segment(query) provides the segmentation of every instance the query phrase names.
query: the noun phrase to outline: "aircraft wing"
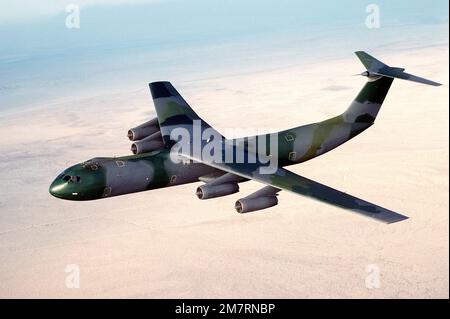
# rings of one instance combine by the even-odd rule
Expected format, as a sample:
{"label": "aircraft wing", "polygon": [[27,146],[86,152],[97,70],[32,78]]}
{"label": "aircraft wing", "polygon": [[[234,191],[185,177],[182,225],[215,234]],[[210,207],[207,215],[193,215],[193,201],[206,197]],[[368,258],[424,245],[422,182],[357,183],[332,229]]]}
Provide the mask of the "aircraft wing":
{"label": "aircraft wing", "polygon": [[[157,115],[162,138],[167,147],[174,143],[172,133],[183,129],[189,135],[187,144],[195,148],[196,141],[200,141],[199,149],[203,149],[203,146],[209,142],[202,139],[205,134],[217,140],[225,141],[221,154],[222,160],[217,161],[213,158],[203,159],[201,154],[194,156],[195,152],[188,152],[182,148],[179,155],[215,168],[228,173],[221,176],[205,176],[201,178],[210,185],[215,185],[223,183],[240,182],[250,179],[269,185],[260,192],[274,197],[280,190],[285,190],[336,206],[343,208],[386,223],[391,223],[407,219],[407,217],[319,183],[293,173],[283,168],[278,167],[269,171],[259,163],[249,163],[249,161],[242,163],[234,162],[230,163],[224,159],[227,153],[236,154],[237,146],[227,143],[224,137],[199,117],[169,82],[154,82],[149,84]],[[387,66],[380,62],[374,61],[373,57],[360,53],[363,63],[380,72]],[[239,151],[245,153],[244,158],[250,158],[249,153],[243,149]]]}
{"label": "aircraft wing", "polygon": [[363,215],[388,224],[408,219],[408,217],[353,196],[314,181],[293,173],[283,168],[277,168],[275,172],[269,174],[265,173],[260,173],[261,166],[256,163],[217,163],[212,161],[190,158],[202,163],[241,177],[254,180],[270,186],[274,189],[279,189],[289,191],[304,196]]}
{"label": "aircraft wing", "polygon": [[174,131],[181,132],[180,129],[188,132],[191,139],[193,138],[200,139],[204,131],[208,131],[208,134],[213,134],[218,138],[222,138],[222,135],[214,129],[196,113],[184,99],[170,82],[151,82],[149,86],[157,115],[160,130],[162,139],[165,145],[170,147],[173,141],[171,136]]}

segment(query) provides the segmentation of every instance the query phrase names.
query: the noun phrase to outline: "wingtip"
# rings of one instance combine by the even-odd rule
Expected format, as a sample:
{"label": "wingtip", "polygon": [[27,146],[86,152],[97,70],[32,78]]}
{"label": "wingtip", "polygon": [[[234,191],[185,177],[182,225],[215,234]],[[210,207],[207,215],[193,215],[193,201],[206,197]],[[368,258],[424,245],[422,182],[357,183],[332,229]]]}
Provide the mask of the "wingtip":
{"label": "wingtip", "polygon": [[404,221],[409,219],[409,217],[407,216],[402,215],[398,214],[401,216],[397,216],[397,218],[387,221],[385,222],[388,224],[392,224]]}

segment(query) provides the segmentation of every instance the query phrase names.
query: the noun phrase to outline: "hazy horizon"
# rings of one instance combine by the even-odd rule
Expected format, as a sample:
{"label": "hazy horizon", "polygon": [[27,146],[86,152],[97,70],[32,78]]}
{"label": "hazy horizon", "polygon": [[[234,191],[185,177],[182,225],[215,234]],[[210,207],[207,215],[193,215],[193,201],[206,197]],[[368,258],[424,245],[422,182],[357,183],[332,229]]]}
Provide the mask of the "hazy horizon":
{"label": "hazy horizon", "polygon": [[390,51],[415,47],[448,44],[448,2],[434,1],[426,6],[419,1],[379,1],[381,28],[369,29],[365,24],[367,2],[347,0],[338,4],[321,1],[278,2],[275,7],[271,1],[226,2],[201,0],[187,1],[172,0],[166,1],[129,1],[119,0],[108,3],[102,1],[86,0],[80,2],[80,29],[65,28],[65,5],[71,1],[59,2],[45,1],[36,9],[37,4],[26,5],[21,16],[21,2],[10,3],[2,9],[5,16],[9,9],[9,18],[0,23],[0,93],[1,97],[0,114],[69,97],[88,96],[110,92],[145,89],[148,82],[159,80],[169,80],[177,83],[205,78],[249,72],[294,64],[319,63],[323,60],[350,57],[355,50]]}

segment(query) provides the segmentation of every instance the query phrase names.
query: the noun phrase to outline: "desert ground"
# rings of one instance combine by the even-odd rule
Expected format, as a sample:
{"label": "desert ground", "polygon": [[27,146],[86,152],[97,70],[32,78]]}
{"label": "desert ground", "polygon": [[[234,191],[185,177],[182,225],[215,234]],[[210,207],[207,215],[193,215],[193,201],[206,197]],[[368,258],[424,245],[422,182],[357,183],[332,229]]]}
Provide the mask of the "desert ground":
{"label": "desert ground", "polygon": [[[405,51],[372,52],[391,65],[406,67],[409,72],[443,83],[442,87],[432,87],[396,80],[373,127],[343,146],[319,158],[288,168],[297,173],[409,216],[407,221],[386,225],[337,208],[289,193],[281,192],[278,206],[263,211],[240,215],[233,210],[234,202],[261,187],[257,182],[243,183],[239,193],[207,201],[199,201],[194,194],[197,183],[89,202],[73,202],[54,199],[48,192],[49,182],[66,167],[96,156],[116,156],[130,154],[126,130],[155,116],[146,83],[124,92],[85,96],[67,96],[55,103],[35,105],[31,108],[2,114],[0,118],[0,177],[2,188],[0,200],[0,297],[53,298],[107,297],[112,298],[449,298],[449,153],[448,44]],[[349,54],[349,59],[324,61],[308,65],[291,65],[253,72],[181,81],[170,79],[184,97],[203,118],[220,131],[236,128],[255,128],[273,131],[321,120],[340,113],[347,107],[363,85],[365,78],[350,76],[363,70],[360,62]],[[79,288],[66,286],[72,264],[79,268]]]}

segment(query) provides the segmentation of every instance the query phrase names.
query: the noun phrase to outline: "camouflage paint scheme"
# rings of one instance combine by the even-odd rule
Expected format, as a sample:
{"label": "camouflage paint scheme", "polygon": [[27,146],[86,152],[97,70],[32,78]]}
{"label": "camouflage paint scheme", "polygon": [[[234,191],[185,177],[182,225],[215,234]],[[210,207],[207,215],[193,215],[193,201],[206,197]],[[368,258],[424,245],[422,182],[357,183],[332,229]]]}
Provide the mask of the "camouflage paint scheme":
{"label": "camouflage paint scheme", "polygon": [[[199,176],[221,176],[218,170],[202,164],[187,160],[179,164],[174,163],[170,158],[168,150],[159,150],[144,154],[110,158],[105,157],[95,158],[73,166],[67,169],[60,174],[50,186],[50,192],[56,197],[63,199],[77,200],[81,201],[86,200],[91,200],[160,188],[195,182],[199,181]],[[69,183],[62,178],[66,175],[75,176],[80,176],[80,183],[74,182]]]}
{"label": "camouflage paint scheme", "polygon": [[[440,84],[405,73],[403,69],[390,67],[364,52],[355,52],[368,71],[361,74],[368,77],[368,81],[346,111],[340,115],[320,122],[302,126],[263,136],[276,138],[278,142],[277,154],[273,154],[267,139],[267,148],[270,154],[278,158],[278,166],[272,174],[260,174],[262,164],[258,162],[228,163],[223,160],[226,149],[231,147],[234,152],[239,148],[245,152],[246,157],[259,151],[253,143],[242,143],[242,140],[227,140],[198,116],[169,82],[158,82],[150,83],[150,88],[155,106],[162,138],[165,145],[162,149],[143,154],[113,158],[95,158],[67,169],[58,176],[50,186],[50,193],[59,198],[73,200],[90,200],[201,181],[211,185],[234,181],[236,183],[251,179],[269,185],[245,198],[253,198],[260,196],[276,196],[280,190],[286,190],[343,208],[388,223],[403,220],[407,217],[290,172],[282,167],[307,161],[323,154],[341,145],[372,126],[394,79],[399,78],[431,85]],[[175,142],[171,138],[171,131],[184,127],[191,135],[191,144],[196,139],[201,140],[201,135],[205,129],[209,129],[224,141],[221,157],[222,161],[217,161],[188,153],[180,154],[183,159],[179,164],[170,160],[170,150]],[[195,131],[193,121],[201,124],[201,130]],[[210,141],[201,141],[202,148]]]}

